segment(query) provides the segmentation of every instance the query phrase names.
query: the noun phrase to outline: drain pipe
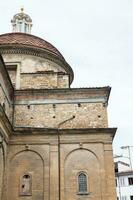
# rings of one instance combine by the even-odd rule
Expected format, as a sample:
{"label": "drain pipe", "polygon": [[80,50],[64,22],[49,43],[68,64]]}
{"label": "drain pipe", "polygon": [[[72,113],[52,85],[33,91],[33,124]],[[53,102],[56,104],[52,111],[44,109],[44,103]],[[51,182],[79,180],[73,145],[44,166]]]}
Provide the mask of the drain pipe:
{"label": "drain pipe", "polygon": [[59,196],[59,200],[61,200],[61,182],[60,184],[61,180],[61,175],[60,164],[61,166],[60,159],[60,152],[61,154],[60,149],[60,129],[61,125],[65,124],[65,123],[74,119],[76,117],[74,116],[71,117],[59,123],[57,128],[58,140],[58,186]]}

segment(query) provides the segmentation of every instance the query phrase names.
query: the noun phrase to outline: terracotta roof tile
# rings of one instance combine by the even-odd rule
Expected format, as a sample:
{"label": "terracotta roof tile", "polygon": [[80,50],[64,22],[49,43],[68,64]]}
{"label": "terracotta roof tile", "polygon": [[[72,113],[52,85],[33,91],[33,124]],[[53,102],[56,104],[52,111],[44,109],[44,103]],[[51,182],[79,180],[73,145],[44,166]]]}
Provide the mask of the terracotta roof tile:
{"label": "terracotta roof tile", "polygon": [[46,41],[36,36],[28,34],[23,33],[19,33],[20,32],[16,33],[9,33],[0,35],[0,45],[5,45],[9,44],[9,45],[13,44],[16,45],[14,44],[20,45],[18,44],[23,45],[27,45],[34,48],[38,48],[47,49],[49,51],[50,51],[55,54],[64,59],[62,55],[53,45]]}

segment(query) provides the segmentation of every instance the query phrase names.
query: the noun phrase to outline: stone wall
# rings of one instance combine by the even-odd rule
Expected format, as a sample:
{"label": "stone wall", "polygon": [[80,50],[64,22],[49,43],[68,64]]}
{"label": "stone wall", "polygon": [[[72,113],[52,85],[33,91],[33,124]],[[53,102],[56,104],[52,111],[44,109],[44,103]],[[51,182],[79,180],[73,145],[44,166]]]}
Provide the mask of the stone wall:
{"label": "stone wall", "polygon": [[[10,109],[14,103],[13,127],[10,124],[6,117],[3,109],[1,109],[0,127],[4,136],[4,141],[0,150],[0,179],[0,195],[3,193],[2,200],[59,200],[59,193],[62,200],[116,200],[114,175],[113,168],[112,140],[116,130],[108,129],[107,106],[110,90],[109,86],[105,88],[75,89],[69,88],[69,77],[62,67],[48,60],[34,56],[26,55],[12,55],[4,55],[5,62],[17,63],[16,82],[17,91],[12,93],[10,82],[1,71],[0,76],[1,83],[0,92],[0,101],[5,103],[5,111],[10,118],[11,113]],[[78,174],[83,171],[87,177],[87,193],[83,195],[79,193],[78,182]],[[4,74],[9,78],[5,70]],[[13,101],[13,93],[14,95],[14,102]],[[57,87],[60,89],[54,89]]]}
{"label": "stone wall", "polygon": [[[111,146],[112,140],[112,134],[114,131],[110,130],[102,132],[96,131],[95,133],[90,131],[78,131],[78,133],[72,131],[60,132],[60,192],[62,200],[73,199],[71,200],[83,199],[90,200],[88,199],[97,200],[115,200],[115,187],[114,174],[112,168],[113,159]],[[10,162],[9,168],[8,179],[8,200],[30,199],[51,200],[59,200],[59,170],[58,172],[59,162],[58,158],[59,154],[58,143],[58,138],[56,133],[49,134],[48,132],[40,134],[36,130],[36,133],[31,135],[27,134],[26,136],[18,134],[12,137],[10,141],[11,147],[10,145],[8,161]],[[32,174],[32,196],[21,196],[20,192],[21,178],[23,174]],[[78,174],[83,171],[87,176],[87,192],[84,196],[78,192]]]}
{"label": "stone wall", "polygon": [[58,84],[57,88],[69,88],[69,84],[70,86],[69,81],[69,75],[58,75],[58,80],[57,78],[58,83],[57,86]]}
{"label": "stone wall", "polygon": [[5,93],[5,91],[1,85],[0,87],[0,104],[2,105],[3,109],[11,122],[12,119],[12,103],[11,102]]}
{"label": "stone wall", "polygon": [[[17,153],[12,159],[11,157],[9,172],[9,181],[10,179],[8,186],[8,199],[13,200],[20,200],[25,199],[28,195],[28,200],[38,199],[40,200],[44,200],[44,164],[42,159],[38,154],[33,151],[24,151]],[[28,182],[26,179],[28,179],[29,178]]]}
{"label": "stone wall", "polygon": [[46,127],[44,128],[52,127],[50,128],[56,127],[63,121],[75,116],[74,120],[69,121],[63,125],[63,127],[68,128],[86,128],[88,127],[93,128],[100,127],[98,128],[108,127],[106,106],[105,108],[102,103],[87,103],[77,104],[71,103],[73,104],[60,104],[52,105],[54,104],[34,105],[16,105],[15,107],[14,124],[15,126],[36,127]]}
{"label": "stone wall", "polygon": [[55,63],[51,61],[44,58],[37,57],[37,56],[21,54],[3,54],[3,56],[4,62],[8,64],[9,63],[21,63],[21,73],[35,73],[40,71],[41,72],[48,71],[61,72],[59,71],[65,72],[63,68]]}
{"label": "stone wall", "polygon": [[29,73],[21,74],[20,80],[21,78],[20,83],[21,89],[32,89],[30,88],[39,89],[45,89],[62,88],[67,88],[69,87],[68,76],[69,75],[59,75],[56,73],[52,73],[48,72],[50,73],[31,73],[33,74]]}
{"label": "stone wall", "polygon": [[[44,58],[36,57],[37,56],[25,55],[21,54],[21,55],[14,54],[13,56],[9,54],[7,55],[4,54],[3,57],[6,64],[7,65],[11,67],[11,65],[16,65],[16,70],[15,75],[16,77],[13,76],[13,77],[12,81],[16,83],[16,89],[35,88],[35,89],[44,88],[64,88],[69,87],[69,76],[62,67],[51,61]],[[58,75],[58,73],[62,73],[65,75]]]}
{"label": "stone wall", "polygon": [[13,100],[13,86],[11,84],[10,79],[8,75],[8,73],[5,68],[4,63],[3,64],[1,59],[0,66],[0,103],[3,108],[4,111],[8,117],[9,120],[12,121],[12,116],[13,106],[12,108]]}
{"label": "stone wall", "polygon": [[57,74],[21,74],[21,83],[20,81],[21,89],[35,88],[34,89],[50,88],[56,88],[57,86]]}
{"label": "stone wall", "polygon": [[3,110],[3,108],[2,110],[0,105],[0,200],[2,200],[6,199],[5,194],[6,196],[6,189],[7,187],[6,188],[7,179],[6,181],[7,176],[6,178],[7,170],[7,166],[8,158],[7,160],[8,150],[8,146],[10,131],[9,121],[6,116],[6,120],[3,118],[5,118],[5,114]]}

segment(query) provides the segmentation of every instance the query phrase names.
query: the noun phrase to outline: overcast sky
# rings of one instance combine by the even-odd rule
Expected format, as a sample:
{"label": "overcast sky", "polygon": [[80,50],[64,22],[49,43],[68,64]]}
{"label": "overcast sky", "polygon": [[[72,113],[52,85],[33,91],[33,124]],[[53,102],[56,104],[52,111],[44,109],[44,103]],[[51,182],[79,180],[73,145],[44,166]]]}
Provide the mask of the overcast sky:
{"label": "overcast sky", "polygon": [[10,21],[14,14],[19,12],[21,6],[24,6],[25,12],[30,15],[33,21],[33,25],[32,34],[39,36],[48,41],[58,48],[72,68],[73,68],[75,76],[72,87],[92,87],[111,86],[112,88],[108,107],[109,123],[109,127],[118,127],[118,130],[114,140],[114,149],[115,153],[121,153],[118,147],[125,145],[133,145],[133,55],[132,57],[133,49],[133,0],[1,0],[0,5],[0,34],[6,33],[12,31]]}

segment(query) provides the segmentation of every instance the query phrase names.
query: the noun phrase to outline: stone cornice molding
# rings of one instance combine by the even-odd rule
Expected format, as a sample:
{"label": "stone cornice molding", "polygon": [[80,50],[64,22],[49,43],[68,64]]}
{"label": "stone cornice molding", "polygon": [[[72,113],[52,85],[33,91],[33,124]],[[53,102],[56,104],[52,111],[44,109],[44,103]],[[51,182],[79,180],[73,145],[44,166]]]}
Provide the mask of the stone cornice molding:
{"label": "stone cornice molding", "polygon": [[102,87],[86,88],[62,88],[46,89],[27,89],[15,90],[15,95],[27,94],[28,92],[28,96],[31,92],[31,94],[33,93],[37,94],[38,92],[38,94],[45,93],[63,93],[61,94],[66,93],[71,93],[69,94],[75,93],[79,94],[80,93],[100,94],[98,95],[102,94],[100,95],[105,94],[107,97],[108,99],[110,94],[111,89],[112,88],[108,86],[106,87]]}
{"label": "stone cornice molding", "polygon": [[[35,96],[37,96],[41,99],[38,101],[42,101],[40,100],[45,97],[45,101],[47,98],[47,101],[52,100],[63,101],[63,100],[70,101],[70,99],[73,103],[74,99],[79,102],[77,103],[87,102],[103,102],[104,104],[104,106],[109,104],[108,103],[109,97],[111,89],[110,87],[101,87],[97,88],[69,88],[51,89],[33,89],[19,90],[15,90],[15,100],[23,101],[27,100],[27,96],[29,96],[31,97],[31,101],[34,100],[35,102]],[[62,100],[62,94],[64,97]],[[60,97],[61,95],[61,99]],[[33,96],[33,100],[32,98]],[[81,102],[80,101],[81,99]]]}
{"label": "stone cornice molding", "polygon": [[70,128],[66,129],[48,128],[41,128],[23,127],[14,127],[14,132],[13,136],[31,136],[36,135],[55,136],[59,134],[63,137],[64,136],[69,136],[77,135],[78,138],[78,135],[98,135],[109,135],[109,141],[112,142],[116,132],[117,128],[90,128],[68,129]]}

